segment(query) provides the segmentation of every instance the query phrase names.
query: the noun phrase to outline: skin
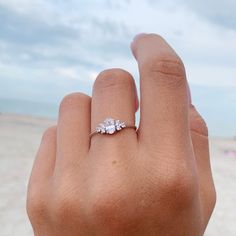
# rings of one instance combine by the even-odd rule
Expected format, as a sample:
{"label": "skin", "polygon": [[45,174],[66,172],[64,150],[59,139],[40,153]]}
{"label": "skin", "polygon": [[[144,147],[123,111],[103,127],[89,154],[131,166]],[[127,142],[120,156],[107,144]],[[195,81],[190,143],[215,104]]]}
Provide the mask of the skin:
{"label": "skin", "polygon": [[36,157],[28,187],[27,210],[36,236],[127,236],[158,236],[198,236],[203,235],[215,205],[216,195],[211,172],[208,143],[208,134],[205,122],[191,103],[183,62],[171,47],[160,36],[152,34],[143,34],[136,37],[130,46],[139,66],[141,94],[140,105],[140,124],[137,131],[130,129],[125,129],[113,135],[94,135],[90,141],[89,135],[99,123],[108,117],[119,119],[129,124],[135,124],[135,113],[139,105],[134,80],[129,73],[121,69],[110,69],[100,73],[94,84],[92,98],[81,93],[76,93],[66,96],[61,102],[57,127],[50,127],[44,134]]}

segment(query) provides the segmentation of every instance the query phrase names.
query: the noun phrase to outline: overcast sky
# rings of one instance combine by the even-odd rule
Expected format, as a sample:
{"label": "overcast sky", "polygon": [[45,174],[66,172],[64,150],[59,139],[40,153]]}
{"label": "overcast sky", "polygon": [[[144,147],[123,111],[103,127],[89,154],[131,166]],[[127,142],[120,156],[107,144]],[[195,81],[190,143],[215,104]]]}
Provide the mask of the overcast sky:
{"label": "overcast sky", "polygon": [[184,60],[193,95],[193,100],[207,121],[212,135],[236,135],[236,10],[236,0],[210,0],[206,1],[186,0],[93,0],[0,0],[0,97],[44,102],[49,103],[58,103],[67,92],[80,91],[91,94],[91,86],[98,73],[104,69],[114,67],[121,67],[131,72],[138,82],[137,67],[132,57],[129,47],[130,42],[135,34],[141,32],[155,32],[164,36]]}

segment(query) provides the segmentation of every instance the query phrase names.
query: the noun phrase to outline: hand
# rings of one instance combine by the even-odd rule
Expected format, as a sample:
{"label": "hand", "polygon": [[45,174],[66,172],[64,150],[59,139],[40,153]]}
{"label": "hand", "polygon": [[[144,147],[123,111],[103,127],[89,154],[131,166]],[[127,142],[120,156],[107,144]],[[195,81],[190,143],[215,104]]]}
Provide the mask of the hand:
{"label": "hand", "polygon": [[110,117],[122,120],[129,124],[135,124],[135,114],[138,104],[134,80],[128,72],[120,69],[111,69],[100,73],[94,85],[92,98],[80,93],[71,94],[64,98],[60,106],[58,125],[47,130],[44,135],[36,158],[29,184],[27,204],[28,214],[36,236],[112,236],[116,235],[123,236],[166,236],[199,236],[203,234],[214,207],[216,195],[212,178],[209,157],[207,128],[204,121],[190,102],[184,66],[181,60],[174,51],[160,36],[144,34],[135,38],[131,47],[138,64],[140,73],[141,94],[140,107],[140,124],[137,132],[133,129],[125,129],[113,135],[96,134],[90,139],[89,135],[105,118]]}

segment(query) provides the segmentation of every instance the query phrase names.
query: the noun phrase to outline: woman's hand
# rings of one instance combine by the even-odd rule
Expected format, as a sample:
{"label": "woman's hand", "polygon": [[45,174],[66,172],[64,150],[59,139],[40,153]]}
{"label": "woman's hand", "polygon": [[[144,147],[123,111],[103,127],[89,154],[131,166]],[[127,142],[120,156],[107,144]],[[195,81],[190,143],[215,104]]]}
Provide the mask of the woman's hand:
{"label": "woman's hand", "polygon": [[90,139],[89,134],[106,118],[110,117],[122,120],[131,125],[135,125],[135,113],[138,107],[138,102],[134,80],[128,72],[120,69],[111,69],[100,73],[94,85],[92,98],[79,92],[65,97],[61,103],[57,127],[49,128],[44,135],[33,168],[28,190],[27,209],[36,236],[127,236],[166,236],[199,236],[203,234],[215,204],[215,191],[211,173],[208,145],[207,128],[202,118],[191,104],[184,66],[181,60],[170,46],[159,36],[152,34],[144,34],[135,38],[131,47],[139,66],[141,90],[140,109],[140,124],[137,132],[133,129],[124,129],[113,135],[96,134]]}

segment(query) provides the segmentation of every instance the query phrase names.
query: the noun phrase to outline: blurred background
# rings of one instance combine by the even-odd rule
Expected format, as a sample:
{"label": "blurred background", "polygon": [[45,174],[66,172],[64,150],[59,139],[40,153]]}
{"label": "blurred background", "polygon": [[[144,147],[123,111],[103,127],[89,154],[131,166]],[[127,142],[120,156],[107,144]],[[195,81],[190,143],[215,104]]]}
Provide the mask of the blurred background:
{"label": "blurred background", "polygon": [[205,235],[236,235],[236,229],[234,225],[236,214],[233,210],[236,199],[236,176],[234,169],[236,162],[236,145],[234,139],[236,133],[236,0],[198,0],[121,0],[117,1],[105,0],[7,0],[0,0],[0,177],[0,216],[1,236],[24,235],[33,235],[25,213],[24,205],[27,182],[35,152],[39,143],[41,134],[46,127],[54,123],[60,100],[68,93],[80,91],[91,95],[92,85],[98,73],[105,69],[113,67],[120,67],[132,73],[138,85],[139,77],[137,67],[129,48],[130,43],[135,34],[143,32],[151,32],[160,34],[174,47],[185,63],[194,103],[205,119],[208,125],[211,138],[211,149],[213,170],[218,192],[218,205]]}

